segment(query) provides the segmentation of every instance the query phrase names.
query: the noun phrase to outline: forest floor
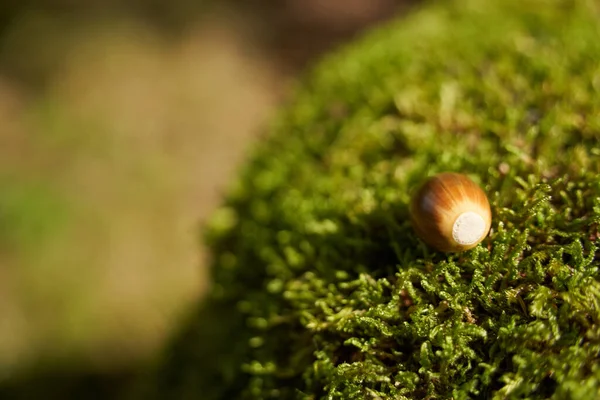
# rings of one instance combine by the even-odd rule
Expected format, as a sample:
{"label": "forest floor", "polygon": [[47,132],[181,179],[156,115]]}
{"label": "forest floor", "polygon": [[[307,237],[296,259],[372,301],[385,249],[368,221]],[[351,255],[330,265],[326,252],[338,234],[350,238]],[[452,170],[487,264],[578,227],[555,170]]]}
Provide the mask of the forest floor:
{"label": "forest floor", "polygon": [[129,16],[85,18],[27,11],[19,13],[0,38],[0,208],[0,384],[26,372],[76,368],[111,371],[151,359],[207,288],[206,251],[200,244],[201,224],[215,207],[249,149],[298,74],[322,54],[391,14],[401,2],[390,0],[331,1],[325,10],[321,1],[284,0],[284,6],[256,8],[263,11],[247,12],[236,7],[211,14],[170,35],[145,20]]}

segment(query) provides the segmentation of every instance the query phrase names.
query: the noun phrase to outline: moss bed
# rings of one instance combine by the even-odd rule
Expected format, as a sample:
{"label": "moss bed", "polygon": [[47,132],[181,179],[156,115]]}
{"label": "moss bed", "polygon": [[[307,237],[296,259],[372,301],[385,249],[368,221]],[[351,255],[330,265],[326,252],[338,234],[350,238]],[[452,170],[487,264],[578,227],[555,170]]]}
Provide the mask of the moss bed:
{"label": "moss bed", "polygon": [[[305,79],[269,129],[211,223],[206,237],[214,255],[212,292],[169,351],[156,380],[155,394],[160,398],[237,399],[483,399],[525,398],[600,399],[600,256],[597,246],[600,206],[600,13],[594,0],[468,0],[429,4],[327,58]],[[434,252],[417,239],[409,222],[408,205],[412,189],[430,175],[444,170],[466,173],[484,188],[492,205],[493,219],[491,235],[474,249],[457,255]]]}

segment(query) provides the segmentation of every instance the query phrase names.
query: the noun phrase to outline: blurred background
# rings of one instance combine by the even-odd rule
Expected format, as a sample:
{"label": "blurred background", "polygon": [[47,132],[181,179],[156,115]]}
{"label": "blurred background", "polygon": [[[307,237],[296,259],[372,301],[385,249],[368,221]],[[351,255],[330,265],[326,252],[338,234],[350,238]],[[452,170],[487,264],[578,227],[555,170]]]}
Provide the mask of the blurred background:
{"label": "blurred background", "polygon": [[65,398],[120,398],[142,368],[151,361],[208,287],[205,254],[199,242],[200,225],[213,209],[262,126],[288,92],[291,83],[316,59],[375,24],[407,10],[409,0],[133,0],[2,0],[0,7],[0,399]]}

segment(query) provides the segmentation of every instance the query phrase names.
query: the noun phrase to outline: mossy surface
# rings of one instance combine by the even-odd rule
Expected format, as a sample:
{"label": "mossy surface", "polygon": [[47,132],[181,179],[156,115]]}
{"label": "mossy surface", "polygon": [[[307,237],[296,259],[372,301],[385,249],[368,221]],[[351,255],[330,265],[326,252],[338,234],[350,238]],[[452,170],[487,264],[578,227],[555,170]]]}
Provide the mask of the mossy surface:
{"label": "mossy surface", "polygon": [[[299,88],[291,104],[282,111],[212,222],[207,238],[214,255],[212,295],[172,350],[158,380],[160,398],[243,399],[420,399],[519,398],[600,399],[600,262],[597,244],[600,211],[600,17],[594,1],[473,1],[431,4],[323,61]],[[411,190],[428,176],[441,170],[466,173],[484,188],[492,203],[493,221],[491,235],[473,250],[459,254],[435,253],[416,238],[409,223],[408,206]]]}

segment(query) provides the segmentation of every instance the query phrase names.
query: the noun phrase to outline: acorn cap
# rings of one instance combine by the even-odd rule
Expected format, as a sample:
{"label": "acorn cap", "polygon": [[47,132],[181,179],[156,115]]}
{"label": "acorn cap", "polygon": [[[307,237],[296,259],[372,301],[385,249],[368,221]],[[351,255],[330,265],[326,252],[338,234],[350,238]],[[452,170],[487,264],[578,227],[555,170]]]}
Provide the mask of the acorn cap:
{"label": "acorn cap", "polygon": [[465,175],[454,173],[441,173],[430,178],[423,184],[413,196],[410,207],[412,223],[417,234],[424,242],[438,250],[446,252],[458,252],[473,248],[487,236],[491,226],[491,208],[486,195],[480,187]]}

